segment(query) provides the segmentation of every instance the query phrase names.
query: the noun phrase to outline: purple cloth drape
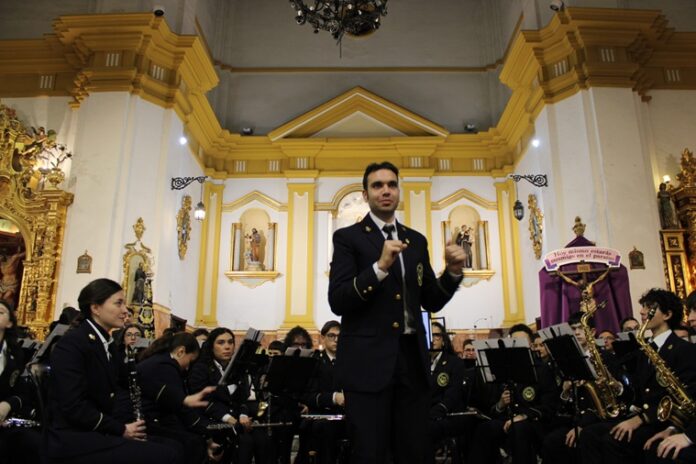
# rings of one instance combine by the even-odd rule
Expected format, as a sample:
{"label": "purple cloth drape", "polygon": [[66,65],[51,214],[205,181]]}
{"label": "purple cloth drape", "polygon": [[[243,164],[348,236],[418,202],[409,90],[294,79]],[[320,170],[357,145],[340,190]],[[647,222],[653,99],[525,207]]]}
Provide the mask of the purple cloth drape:
{"label": "purple cloth drape", "polygon": [[[597,334],[603,330],[610,330],[616,333],[621,329],[619,323],[623,318],[633,316],[627,269],[622,265],[618,269],[611,271],[605,279],[594,286],[594,300],[599,304],[606,301],[606,306],[596,312],[594,318],[596,324]],[[569,314],[579,311],[579,306],[581,295],[579,289],[563,281],[560,277],[549,274],[543,267],[539,272],[541,308],[541,324],[542,328],[568,321]],[[565,247],[595,246],[595,244],[580,235]],[[591,281],[597,278],[606,267],[600,264],[592,263],[591,268],[598,271],[589,273],[588,277]],[[561,271],[572,272],[576,269],[576,265],[566,265],[561,267]],[[571,278],[577,280],[580,276],[572,274]]]}

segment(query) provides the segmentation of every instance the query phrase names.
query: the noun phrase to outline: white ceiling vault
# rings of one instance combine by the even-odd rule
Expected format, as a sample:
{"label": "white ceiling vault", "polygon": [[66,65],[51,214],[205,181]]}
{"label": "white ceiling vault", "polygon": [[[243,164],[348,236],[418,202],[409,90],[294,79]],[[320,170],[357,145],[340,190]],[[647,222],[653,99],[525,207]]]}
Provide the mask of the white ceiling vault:
{"label": "white ceiling vault", "polygon": [[[60,15],[151,11],[155,5],[162,6],[171,29],[183,34],[202,33],[216,63],[221,83],[207,95],[222,126],[235,133],[248,126],[259,136],[351,89],[361,87],[455,133],[463,133],[465,124],[472,123],[482,130],[496,124],[509,96],[509,90],[498,81],[498,72],[508,44],[516,29],[537,29],[544,26],[552,16],[548,0],[390,0],[388,14],[377,32],[366,38],[345,38],[340,49],[328,32],[314,34],[310,25],[298,26],[288,0],[60,0],[1,0],[0,5],[0,39],[34,38],[52,32],[51,21]],[[650,8],[663,10],[673,28],[684,31],[696,29],[696,3],[692,0],[565,0],[566,5],[619,8]],[[358,113],[337,123],[321,136],[340,133],[356,136],[384,135],[389,131]]]}

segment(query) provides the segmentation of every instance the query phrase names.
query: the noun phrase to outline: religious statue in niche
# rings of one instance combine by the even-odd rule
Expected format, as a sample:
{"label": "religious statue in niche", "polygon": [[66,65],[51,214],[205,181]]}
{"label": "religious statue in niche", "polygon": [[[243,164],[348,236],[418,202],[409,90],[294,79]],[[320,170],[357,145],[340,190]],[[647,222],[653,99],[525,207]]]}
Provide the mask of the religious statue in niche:
{"label": "religious statue in niche", "polygon": [[243,212],[240,218],[240,222],[232,224],[231,268],[227,273],[229,277],[242,276],[243,273],[275,273],[275,242],[277,225],[271,222],[267,212],[258,208],[250,208]]}
{"label": "religious statue in niche", "polygon": [[663,229],[679,229],[680,226],[671,192],[667,188],[667,184],[663,182],[659,186],[659,190],[657,195],[658,201],[658,205],[661,227]]}
{"label": "religious statue in niche", "polygon": [[261,259],[261,247],[264,240],[260,232],[256,228],[252,228],[250,233],[244,235],[246,246],[245,256],[246,268],[248,270],[260,271],[265,269]]}
{"label": "religious statue in niche", "polygon": [[467,269],[471,269],[473,265],[473,257],[472,250],[473,236],[474,232],[473,228],[466,225],[462,225],[459,229],[456,238],[455,243],[463,249],[465,257],[464,268]]}
{"label": "religious statue in niche", "polygon": [[147,276],[142,262],[139,262],[137,268],[134,273],[134,288],[133,292],[132,301],[135,304],[141,305],[145,298],[145,287]]}

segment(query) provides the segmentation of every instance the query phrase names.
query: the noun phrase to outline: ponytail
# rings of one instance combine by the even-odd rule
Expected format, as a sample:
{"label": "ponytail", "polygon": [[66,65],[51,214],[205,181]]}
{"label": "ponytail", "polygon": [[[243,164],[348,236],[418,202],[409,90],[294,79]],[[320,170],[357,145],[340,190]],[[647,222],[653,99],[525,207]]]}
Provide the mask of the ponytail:
{"label": "ponytail", "polygon": [[174,351],[179,347],[183,346],[186,353],[198,353],[200,348],[196,339],[192,334],[184,332],[173,333],[171,332],[167,332],[153,342],[141,355],[140,360],[146,359],[154,355],[162,353],[170,353]]}

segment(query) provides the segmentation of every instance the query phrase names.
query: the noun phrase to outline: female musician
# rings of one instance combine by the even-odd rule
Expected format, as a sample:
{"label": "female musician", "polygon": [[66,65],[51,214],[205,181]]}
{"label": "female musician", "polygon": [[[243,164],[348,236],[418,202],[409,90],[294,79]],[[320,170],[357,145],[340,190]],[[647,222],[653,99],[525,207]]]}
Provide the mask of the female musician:
{"label": "female musician", "polygon": [[[17,341],[15,329],[17,324],[16,315],[12,309],[11,303],[0,299],[0,424],[10,416],[16,416],[22,410],[26,411],[32,407],[28,403],[29,398],[20,389],[20,374],[24,367],[23,353]],[[37,429],[23,428],[0,428],[0,463],[40,463],[39,452],[41,441],[41,434]]]}
{"label": "female musician", "polygon": [[179,463],[176,445],[145,441],[146,435],[145,425],[142,420],[124,424],[112,416],[117,385],[117,366],[108,345],[112,341],[109,332],[122,327],[127,313],[124,298],[124,292],[119,284],[109,279],[96,279],[82,289],[78,298],[82,320],[78,326],[64,335],[54,348],[51,357],[51,387],[49,391],[49,405],[51,413],[51,421],[49,425],[47,453],[52,463],[91,464],[96,462],[119,464],[123,462],[148,464],[153,463]]}
{"label": "female musician", "polygon": [[[141,362],[136,366],[143,392],[142,403],[148,429],[151,434],[171,438],[183,444],[185,451],[185,463],[198,463],[204,460],[206,456],[205,427],[208,421],[201,417],[195,408],[208,406],[208,402],[201,399],[213,391],[215,387],[207,387],[193,395],[188,395],[184,376],[189,367],[199,356],[199,346],[195,337],[190,333],[181,332],[174,334],[167,334],[154,341],[150,347],[142,353]],[[208,442],[208,454],[212,459],[214,450],[218,445]]]}
{"label": "female musician", "polygon": [[[237,383],[226,386],[220,386],[209,396],[210,404],[205,411],[205,415],[214,421],[241,425],[236,428],[238,449],[236,462],[240,464],[251,463],[253,457],[256,463],[261,464],[269,462],[269,438],[266,430],[254,429],[249,416],[255,416],[256,410],[248,412],[249,407],[246,402],[250,395],[251,386],[250,378],[246,377]],[[190,388],[195,391],[203,388],[208,385],[217,385],[235,350],[235,341],[233,333],[228,328],[216,328],[210,334],[207,340],[203,345],[200,360],[193,366],[188,380]],[[233,458],[231,449],[225,451],[224,461],[228,462]]]}

